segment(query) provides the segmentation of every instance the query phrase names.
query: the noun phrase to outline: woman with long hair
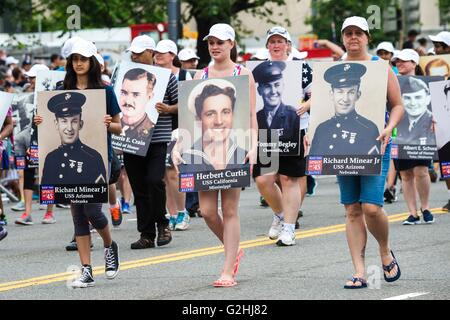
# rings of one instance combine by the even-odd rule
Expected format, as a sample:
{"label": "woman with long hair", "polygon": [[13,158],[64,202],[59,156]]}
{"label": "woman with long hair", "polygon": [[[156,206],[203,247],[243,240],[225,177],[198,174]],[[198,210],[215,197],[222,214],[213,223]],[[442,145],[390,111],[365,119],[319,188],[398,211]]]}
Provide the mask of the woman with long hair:
{"label": "woman with long hair", "polygon": [[[101,78],[101,70],[100,65],[95,56],[97,50],[94,44],[88,41],[79,38],[73,45],[67,60],[66,71],[66,75],[62,87],[56,88],[60,90],[73,90],[104,89],[106,96],[106,107],[107,113],[102,120],[106,127],[108,132],[108,156],[109,168],[112,158],[111,133],[117,134],[121,134],[121,127],[119,115],[120,109],[112,87],[105,86]],[[104,244],[105,264],[105,271],[107,279],[113,279],[117,276],[119,269],[118,245],[112,240],[107,219],[102,211],[102,204],[71,204],[71,211],[74,223],[75,235],[80,259],[82,265],[80,278],[72,282],[71,286],[77,288],[82,288],[91,287],[95,284],[91,265],[90,242],[90,236],[89,223],[94,227],[102,238]],[[39,125],[43,120],[42,116],[35,116],[35,123]]]}

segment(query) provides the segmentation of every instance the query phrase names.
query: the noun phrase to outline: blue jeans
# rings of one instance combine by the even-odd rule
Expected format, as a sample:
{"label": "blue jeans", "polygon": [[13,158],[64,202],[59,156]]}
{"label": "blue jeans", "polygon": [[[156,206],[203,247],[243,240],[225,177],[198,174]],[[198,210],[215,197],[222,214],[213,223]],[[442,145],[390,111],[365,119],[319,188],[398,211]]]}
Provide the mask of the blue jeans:
{"label": "blue jeans", "polygon": [[382,158],[382,163],[381,174],[377,176],[337,176],[340,190],[340,202],[345,205],[348,205],[356,203],[365,203],[377,205],[382,207],[384,203],[384,190],[386,178],[389,170],[391,147],[391,143],[388,143],[385,153]]}

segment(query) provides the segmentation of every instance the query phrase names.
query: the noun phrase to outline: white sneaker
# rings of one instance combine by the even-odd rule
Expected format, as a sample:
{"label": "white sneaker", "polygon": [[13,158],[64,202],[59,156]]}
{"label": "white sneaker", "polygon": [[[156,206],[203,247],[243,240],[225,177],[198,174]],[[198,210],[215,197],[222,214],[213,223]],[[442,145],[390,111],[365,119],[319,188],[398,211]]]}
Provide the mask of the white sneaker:
{"label": "white sneaker", "polygon": [[290,246],[295,245],[295,232],[291,231],[289,228],[283,227],[283,228],[278,238],[278,241],[275,243],[279,246]]}
{"label": "white sneaker", "polygon": [[277,215],[274,215],[272,224],[268,234],[270,239],[273,240],[277,239],[279,236],[281,232],[283,225],[284,220],[279,218]]}
{"label": "white sneaker", "polygon": [[93,278],[93,274],[91,266],[83,266],[82,265],[80,278],[72,282],[70,285],[73,288],[83,288],[92,287],[96,284]]}
{"label": "white sneaker", "polygon": [[175,228],[176,231],[182,231],[187,230],[190,224],[190,217],[186,210],[183,213],[179,213],[177,217]]}

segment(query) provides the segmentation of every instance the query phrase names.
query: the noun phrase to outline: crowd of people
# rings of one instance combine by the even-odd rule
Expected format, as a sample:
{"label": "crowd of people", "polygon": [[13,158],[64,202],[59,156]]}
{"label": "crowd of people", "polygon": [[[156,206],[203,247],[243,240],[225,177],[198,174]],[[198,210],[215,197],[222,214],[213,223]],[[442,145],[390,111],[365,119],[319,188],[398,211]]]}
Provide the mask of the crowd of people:
{"label": "crowd of people", "polygon": [[[92,42],[77,37],[67,40],[60,54],[52,55],[49,63],[34,63],[28,55],[22,63],[0,50],[0,90],[11,93],[33,92],[38,70],[66,70],[64,81],[55,89],[70,90],[105,89],[108,112],[102,120],[108,131],[108,160],[110,169],[119,156],[124,160],[115,178],[110,177],[109,204],[112,226],[120,226],[123,214],[131,214],[132,198],[136,207],[138,239],[129,245],[132,250],[168,245],[172,240],[172,231],[189,230],[190,218],[196,216],[203,217],[208,227],[224,246],[225,257],[221,274],[213,285],[217,287],[235,287],[239,265],[244,253],[239,246],[240,238],[239,201],[241,188],[216,191],[200,191],[196,193],[180,193],[178,186],[178,170],[183,161],[182,155],[176,147],[168,151],[174,131],[177,127],[179,81],[220,78],[244,75],[248,76],[250,92],[248,111],[250,115],[252,147],[245,156],[253,165],[253,177],[261,196],[260,205],[271,208],[273,220],[267,234],[279,246],[294,246],[305,196],[314,195],[317,184],[313,177],[306,174],[306,149],[310,143],[305,137],[311,105],[313,71],[304,54],[295,49],[288,30],[280,26],[273,27],[266,33],[266,50],[255,55],[252,60],[266,60],[272,62],[251,73],[236,53],[236,36],[233,27],[223,23],[212,26],[206,38],[212,63],[203,69],[196,71],[199,59],[194,50],[188,49],[179,50],[172,40],[162,40],[156,44],[151,37],[144,35],[134,38],[127,50],[132,62],[169,69],[171,73],[163,101],[155,104],[159,115],[147,154],[142,156],[114,151],[109,136],[122,133],[119,103],[110,84],[111,76],[107,63]],[[338,176],[341,201],[346,211],[346,233],[351,257],[355,271],[344,287],[348,289],[366,288],[365,252],[368,230],[377,240],[385,280],[390,283],[400,278],[401,271],[390,244],[388,221],[383,205],[397,200],[396,181],[400,176],[403,193],[410,215],[402,224],[416,224],[420,222],[415,195],[419,195],[421,215],[426,224],[435,222],[429,207],[430,182],[437,176],[432,160],[391,160],[391,136],[403,117],[404,109],[397,75],[418,75],[419,56],[430,54],[450,54],[450,33],[445,31],[429,37],[433,44],[432,50],[426,50],[427,38],[420,39],[418,47],[414,47],[416,32],[411,32],[403,50],[396,50],[391,42],[383,42],[378,45],[373,56],[368,50],[371,36],[367,21],[360,17],[350,17],[343,22],[341,33],[342,47],[327,40],[317,40],[317,45],[331,49],[335,60],[348,61],[367,61],[388,60],[390,64],[386,97],[388,104],[385,127],[378,137],[382,144],[382,173],[378,176]],[[304,119],[298,125],[301,139],[299,155],[293,156],[280,156],[278,170],[267,173],[257,151],[258,129],[270,129],[275,117],[263,128],[258,120],[258,113],[272,114],[281,105],[270,99],[264,100],[264,108],[256,114],[256,92],[262,96],[276,87],[285,61],[302,60],[303,79],[301,91],[305,94],[298,106],[286,107],[286,114],[293,119]],[[70,208],[74,225],[74,235],[66,250],[78,250],[82,267],[81,277],[72,283],[72,287],[92,287],[94,283],[90,253],[90,233],[94,228],[102,238],[105,250],[105,271],[107,279],[115,279],[120,269],[118,244],[114,241],[101,204],[71,204]],[[36,186],[36,169],[15,170],[11,155],[27,156],[33,136],[30,123],[29,136],[22,139],[13,136],[14,121],[10,109],[0,133],[1,173],[4,178],[11,172],[17,172],[17,178],[8,185],[21,201],[11,209],[25,212],[14,223],[21,225],[32,225],[32,207]],[[0,201],[0,241],[6,237],[7,214]],[[45,213],[42,223],[51,224],[56,222],[53,212],[53,205],[44,205]],[[56,117],[79,117],[70,111],[55,110]],[[48,120],[36,114],[32,122],[37,126]],[[446,183],[450,199],[450,179]],[[442,209],[449,211],[450,201]],[[225,94],[219,90],[216,95]]]}

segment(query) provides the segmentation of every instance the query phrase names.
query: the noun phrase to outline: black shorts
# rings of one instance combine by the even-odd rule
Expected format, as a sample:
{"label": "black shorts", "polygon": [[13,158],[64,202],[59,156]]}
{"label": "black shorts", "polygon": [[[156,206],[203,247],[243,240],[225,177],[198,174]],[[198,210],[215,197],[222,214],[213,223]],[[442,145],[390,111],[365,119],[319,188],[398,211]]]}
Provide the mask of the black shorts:
{"label": "black shorts", "polygon": [[[305,130],[301,130],[300,156],[280,156],[279,161],[279,166],[277,171],[276,169],[276,173],[290,177],[302,177],[306,176],[306,160],[304,156],[303,138],[305,134]],[[256,179],[257,177],[262,175],[261,169],[270,167],[270,164],[264,164],[258,163],[253,166],[253,178]]]}
{"label": "black shorts", "polygon": [[396,170],[399,171],[405,171],[413,168],[419,166],[424,166],[429,167],[431,163],[431,160],[412,160],[398,159],[394,159],[394,165]]}

